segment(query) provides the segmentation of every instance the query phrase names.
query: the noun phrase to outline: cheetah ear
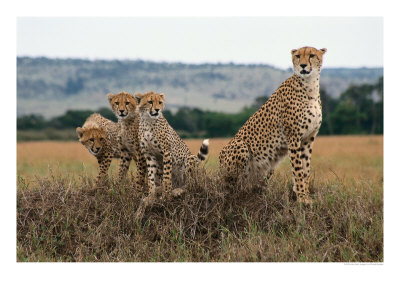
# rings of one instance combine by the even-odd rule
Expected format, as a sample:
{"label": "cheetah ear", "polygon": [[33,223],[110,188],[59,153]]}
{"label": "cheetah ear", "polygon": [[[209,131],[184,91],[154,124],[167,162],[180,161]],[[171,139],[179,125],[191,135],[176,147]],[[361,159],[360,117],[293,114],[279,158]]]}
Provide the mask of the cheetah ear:
{"label": "cheetah ear", "polygon": [[137,104],[140,104],[141,100],[143,96],[143,95],[139,93],[135,93],[133,97],[135,98]]}
{"label": "cheetah ear", "polygon": [[320,48],[320,53],[321,51],[323,55],[324,54],[328,51],[327,50],[326,48],[322,48],[321,50]]}
{"label": "cheetah ear", "polygon": [[165,99],[165,94],[163,93],[158,94],[164,99]]}
{"label": "cheetah ear", "polygon": [[292,49],[291,52],[292,55],[298,50],[296,49]]}
{"label": "cheetah ear", "polygon": [[108,95],[107,93],[107,98],[110,103],[111,103],[112,100],[115,95],[111,93],[109,93]]}
{"label": "cheetah ear", "polygon": [[84,129],[80,127],[77,127],[76,130],[76,132],[79,138],[82,138],[84,131]]}

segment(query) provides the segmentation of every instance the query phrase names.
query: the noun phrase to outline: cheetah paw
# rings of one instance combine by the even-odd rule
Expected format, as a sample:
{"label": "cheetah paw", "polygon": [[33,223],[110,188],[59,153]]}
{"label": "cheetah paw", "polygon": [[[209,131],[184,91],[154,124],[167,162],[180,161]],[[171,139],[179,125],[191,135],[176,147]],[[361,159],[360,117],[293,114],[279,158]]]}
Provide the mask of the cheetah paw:
{"label": "cheetah paw", "polygon": [[161,186],[157,186],[156,189],[156,195],[158,196],[162,195],[163,189],[163,187]]}
{"label": "cheetah paw", "polygon": [[156,201],[156,196],[154,195],[149,195],[142,200],[142,205],[144,205],[144,207],[145,207],[152,204]]}
{"label": "cheetah paw", "polygon": [[313,200],[308,196],[304,195],[299,195],[298,198],[298,202],[301,203],[308,205],[312,205],[313,204]]}
{"label": "cheetah paw", "polygon": [[171,198],[171,192],[163,192],[162,195],[162,199],[165,201],[169,201]]}
{"label": "cheetah paw", "polygon": [[172,197],[176,198],[181,196],[185,191],[181,188],[177,188],[175,189],[171,192],[172,196]]}

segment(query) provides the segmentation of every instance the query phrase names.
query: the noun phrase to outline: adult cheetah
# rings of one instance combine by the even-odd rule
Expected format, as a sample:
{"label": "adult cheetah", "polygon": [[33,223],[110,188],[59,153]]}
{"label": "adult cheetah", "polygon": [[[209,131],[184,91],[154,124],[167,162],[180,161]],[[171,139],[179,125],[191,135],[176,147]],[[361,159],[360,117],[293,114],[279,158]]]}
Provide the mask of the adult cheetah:
{"label": "adult cheetah", "polygon": [[320,127],[322,120],[321,103],[319,89],[319,82],[323,56],[327,52],[325,48],[319,50],[312,47],[303,47],[291,51],[294,73],[291,77],[284,81],[261,108],[250,117],[230,142],[224,147],[219,156],[220,163],[224,178],[228,181],[235,181],[240,176],[247,176],[257,174],[265,177],[269,177],[280,160],[289,153],[293,174],[293,189],[299,202],[312,203],[309,193],[310,163],[313,143]]}

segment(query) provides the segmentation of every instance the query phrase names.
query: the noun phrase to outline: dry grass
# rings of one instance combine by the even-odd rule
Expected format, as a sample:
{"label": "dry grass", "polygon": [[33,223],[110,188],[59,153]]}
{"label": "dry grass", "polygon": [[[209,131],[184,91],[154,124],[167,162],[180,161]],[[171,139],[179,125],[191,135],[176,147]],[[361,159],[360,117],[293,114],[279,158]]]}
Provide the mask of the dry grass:
{"label": "dry grass", "polygon": [[[316,177],[326,180],[331,180],[338,177],[343,178],[344,182],[355,179],[370,179],[381,183],[383,179],[383,136],[348,136],[332,137],[320,136],[316,140],[313,152],[312,165]],[[37,175],[47,175],[50,169],[70,172],[85,173],[91,176],[97,174],[97,160],[78,142],[23,142],[17,144],[17,169],[18,175],[28,178],[32,178]],[[218,155],[221,149],[228,143],[229,139],[210,139],[210,152],[206,168],[215,169],[218,165]],[[201,140],[195,139],[185,140],[192,153],[197,153],[201,145]],[[287,173],[290,167],[287,160],[279,166],[277,171]],[[112,162],[111,173],[116,174],[118,167],[118,162]]]}
{"label": "dry grass", "polygon": [[[17,261],[373,261],[378,262],[383,260],[383,138],[379,136],[368,137],[319,137],[316,142],[312,165],[314,173],[311,192],[316,204],[311,207],[304,207],[295,202],[291,189],[291,181],[288,161],[283,162],[269,182],[252,187],[223,188],[216,171],[218,151],[226,144],[227,139],[212,139],[210,143],[211,151],[206,173],[201,171],[196,178],[189,180],[187,191],[182,197],[167,203],[159,203],[146,210],[143,219],[138,220],[133,217],[140,201],[130,183],[118,184],[114,182],[107,190],[93,191],[93,178],[97,171],[96,161],[79,143],[18,143],[17,238]],[[197,153],[201,140],[187,140],[188,144],[193,153]]]}

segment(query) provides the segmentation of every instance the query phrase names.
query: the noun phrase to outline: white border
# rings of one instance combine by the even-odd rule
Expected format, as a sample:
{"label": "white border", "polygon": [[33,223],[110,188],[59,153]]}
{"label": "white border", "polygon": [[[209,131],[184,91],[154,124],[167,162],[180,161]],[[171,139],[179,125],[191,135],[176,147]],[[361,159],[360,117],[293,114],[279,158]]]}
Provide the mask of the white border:
{"label": "white border", "polygon": [[255,298],[255,296],[304,299],[329,298],[386,299],[396,289],[394,271],[398,271],[398,228],[397,224],[398,204],[394,169],[399,167],[393,152],[398,150],[396,139],[399,135],[397,131],[398,93],[397,89],[399,64],[398,53],[398,32],[399,24],[396,7],[390,2],[363,1],[358,2],[344,1],[325,2],[321,1],[208,1],[99,1],[87,2],[71,0],[67,1],[16,1],[2,9],[1,27],[2,47],[0,59],[2,68],[1,81],[3,88],[3,138],[15,144],[15,60],[15,32],[16,16],[104,16],[108,15],[117,16],[257,16],[269,15],[352,16],[384,16],[385,44],[385,178],[385,263],[380,265],[308,264],[264,263],[242,264],[235,263],[225,264],[141,264],[31,264],[15,263],[15,149],[2,148],[3,166],[1,182],[6,191],[2,196],[1,224],[2,236],[1,258],[2,292],[9,293],[9,298],[38,298],[43,299],[66,298],[122,298],[120,296],[153,298],[157,297],[192,298],[196,299],[213,298]]}

